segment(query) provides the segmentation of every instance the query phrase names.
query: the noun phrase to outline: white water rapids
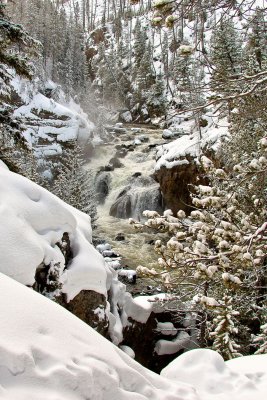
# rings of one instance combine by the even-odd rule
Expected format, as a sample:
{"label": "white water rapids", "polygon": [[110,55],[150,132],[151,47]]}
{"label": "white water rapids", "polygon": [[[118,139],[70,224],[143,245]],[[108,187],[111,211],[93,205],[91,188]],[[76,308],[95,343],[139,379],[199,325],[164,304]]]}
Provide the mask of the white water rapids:
{"label": "white water rapids", "polygon": [[[123,258],[125,264],[134,270],[139,264],[149,267],[156,266],[157,259],[152,246],[148,242],[156,238],[151,234],[145,233],[137,233],[128,221],[129,217],[141,220],[143,211],[147,209],[162,211],[162,201],[158,183],[152,177],[155,164],[155,146],[165,143],[162,137],[162,130],[155,129],[146,126],[139,128],[128,125],[125,133],[124,127],[109,135],[109,142],[96,147],[88,167],[96,176],[95,181],[97,189],[100,192],[98,196],[101,203],[98,207],[97,227],[95,231],[95,236],[105,240],[110,243],[114,251],[119,253]],[[122,165],[109,172],[110,159],[117,157]],[[125,240],[119,241],[115,238],[120,233],[125,236]],[[109,215],[111,208],[116,216]],[[117,198],[122,195],[116,205]]]}

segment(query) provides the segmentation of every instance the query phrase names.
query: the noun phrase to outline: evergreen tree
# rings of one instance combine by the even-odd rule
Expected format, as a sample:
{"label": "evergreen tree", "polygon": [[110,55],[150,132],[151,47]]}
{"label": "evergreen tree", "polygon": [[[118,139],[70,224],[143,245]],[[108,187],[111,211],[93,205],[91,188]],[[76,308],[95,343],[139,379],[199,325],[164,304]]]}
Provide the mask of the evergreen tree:
{"label": "evergreen tree", "polygon": [[14,23],[5,15],[5,6],[1,0],[0,5],[0,82],[1,86],[0,95],[1,106],[0,111],[0,156],[3,161],[6,162],[11,169],[17,172],[21,172],[22,168],[25,174],[28,167],[20,159],[24,161],[29,150],[22,133],[23,129],[21,122],[13,118],[12,113],[15,106],[11,103],[10,98],[12,88],[10,83],[16,73],[21,76],[31,79],[34,71],[33,65],[29,61],[29,55],[36,55],[40,44],[32,38],[23,28],[22,26]]}
{"label": "evergreen tree", "polygon": [[133,48],[135,59],[135,66],[138,71],[142,59],[146,49],[146,34],[144,29],[142,29],[141,23],[139,19],[137,19],[134,31],[134,44]]}
{"label": "evergreen tree", "polygon": [[236,30],[232,19],[224,19],[222,18],[219,24],[215,26],[211,39],[211,60],[212,66],[211,83],[211,87],[214,92],[220,94],[228,94],[239,89],[231,84],[232,81],[240,77],[242,69],[242,57],[241,42]]}
{"label": "evergreen tree", "polygon": [[58,173],[51,191],[60,198],[67,203],[87,214],[91,217],[92,221],[96,221],[96,203],[93,183],[93,179],[89,171],[84,168],[84,163],[82,159],[82,153],[80,148],[77,143],[76,143],[73,149],[69,150],[64,150],[61,158],[61,162]]}

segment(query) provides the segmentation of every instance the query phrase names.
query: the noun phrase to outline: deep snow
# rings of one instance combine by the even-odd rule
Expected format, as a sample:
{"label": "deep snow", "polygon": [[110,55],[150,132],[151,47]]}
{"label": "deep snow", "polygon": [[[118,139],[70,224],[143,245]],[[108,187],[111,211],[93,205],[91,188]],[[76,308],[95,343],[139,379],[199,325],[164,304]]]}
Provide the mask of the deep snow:
{"label": "deep snow", "polygon": [[162,377],[147,370],[80,320],[58,305],[0,273],[0,399],[5,400],[124,400],[230,400],[265,400],[267,390],[267,355],[262,355],[242,358],[225,363],[219,355],[213,351],[200,349],[187,352],[175,360],[162,371]]}

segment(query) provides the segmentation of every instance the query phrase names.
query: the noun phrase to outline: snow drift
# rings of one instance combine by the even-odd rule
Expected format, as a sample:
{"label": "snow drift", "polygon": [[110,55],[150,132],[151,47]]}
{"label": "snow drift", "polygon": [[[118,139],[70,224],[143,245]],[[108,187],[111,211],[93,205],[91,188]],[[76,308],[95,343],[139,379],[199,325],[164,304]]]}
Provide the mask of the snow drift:
{"label": "snow drift", "polygon": [[[103,257],[97,252],[91,243],[91,230],[90,217],[71,207],[49,192],[25,178],[6,169],[2,164],[0,168],[0,244],[1,260],[0,271],[25,285],[30,286],[34,285],[36,269],[42,263],[46,265],[56,264],[60,266],[60,280],[63,285],[62,290],[67,296],[68,300],[72,299],[82,290],[93,290],[106,296],[111,282],[111,273],[109,268],[105,265]],[[64,232],[69,233],[73,254],[73,258],[70,264],[66,267],[64,257],[58,245],[62,238]]]}
{"label": "snow drift", "polygon": [[60,306],[0,273],[0,327],[1,331],[0,344],[0,399],[7,400],[126,400],[228,400],[230,395],[232,400],[250,400],[254,398],[264,400],[267,388],[266,379],[267,356],[263,355],[243,358],[225,363],[219,355],[213,351],[200,349],[187,352],[169,365],[163,372],[161,377],[147,370],[101,336],[88,326]]}
{"label": "snow drift", "polygon": [[198,398],[191,387],[181,383],[177,385],[148,371],[81,321],[59,306],[40,295],[5,276],[0,273],[0,327],[1,331],[0,346],[0,399],[5,400],[101,400],[122,400],[126,399],[145,400],[178,400],[187,399],[194,400]]}

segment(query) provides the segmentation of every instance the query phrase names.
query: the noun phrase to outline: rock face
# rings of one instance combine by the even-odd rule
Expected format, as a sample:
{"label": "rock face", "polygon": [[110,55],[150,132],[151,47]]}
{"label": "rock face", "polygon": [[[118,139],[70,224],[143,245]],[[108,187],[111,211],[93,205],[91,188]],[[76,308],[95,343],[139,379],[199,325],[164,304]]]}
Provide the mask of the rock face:
{"label": "rock face", "polygon": [[121,345],[125,345],[131,347],[135,353],[135,360],[137,361],[147,368],[158,373],[173,360],[179,355],[184,352],[185,348],[182,349],[172,354],[158,355],[155,350],[156,344],[159,340],[172,340],[173,337],[164,335],[161,331],[157,329],[159,322],[171,322],[176,329],[184,331],[188,330],[188,333],[191,334],[190,329],[184,327],[182,323],[185,317],[185,313],[181,313],[179,314],[168,311],[163,311],[162,313],[156,313],[152,312],[145,324],[135,321],[130,318],[129,319],[130,324],[124,330],[123,335],[124,339]]}
{"label": "rock face", "polygon": [[93,328],[102,335],[107,338],[109,337],[108,332],[109,321],[105,312],[107,306],[107,302],[105,296],[96,292],[92,291],[82,290],[75,298],[68,303],[61,303],[64,307]]}
{"label": "rock face", "polygon": [[154,176],[156,180],[160,185],[164,201],[166,208],[170,208],[175,214],[180,209],[187,211],[189,211],[191,207],[191,202],[190,193],[188,185],[193,184],[200,183],[200,180],[197,181],[197,177],[200,171],[198,166],[196,164],[195,159],[191,157],[187,157],[188,162],[189,163],[175,166],[169,169],[164,167],[154,172]]}
{"label": "rock face", "polygon": [[[48,81],[41,85],[35,79],[34,84],[15,77],[12,82],[14,86],[11,98],[11,102],[16,106],[13,113],[13,118],[21,123],[23,127],[23,135],[29,146],[33,148],[33,155],[40,160],[38,163],[38,171],[43,173],[47,178],[51,178],[56,168],[52,165],[59,162],[63,150],[71,149],[77,141],[85,148],[86,152],[90,153],[93,147],[91,142],[94,125],[89,121],[88,117],[76,103],[76,111],[71,103],[66,105],[64,93],[60,87],[52,81]],[[59,102],[60,97],[61,101],[64,105]],[[23,100],[26,96],[27,100]]]}

